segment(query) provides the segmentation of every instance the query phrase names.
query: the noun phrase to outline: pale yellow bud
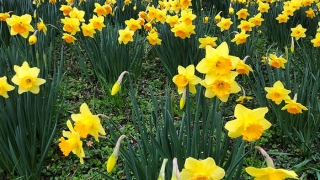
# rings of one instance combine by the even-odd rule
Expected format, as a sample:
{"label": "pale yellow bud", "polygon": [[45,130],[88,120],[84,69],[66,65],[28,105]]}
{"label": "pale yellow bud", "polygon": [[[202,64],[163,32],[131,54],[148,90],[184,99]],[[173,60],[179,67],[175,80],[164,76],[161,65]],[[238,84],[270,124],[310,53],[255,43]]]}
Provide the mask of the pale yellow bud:
{"label": "pale yellow bud", "polygon": [[120,85],[117,81],[113,86],[111,92],[111,94],[112,96],[118,93],[120,89],[121,86]]}
{"label": "pale yellow bud", "polygon": [[37,42],[37,38],[36,35],[32,35],[28,38],[30,39],[28,40],[30,45],[32,45],[36,43]]}
{"label": "pale yellow bud", "polygon": [[112,171],[116,164],[117,160],[117,159],[114,155],[113,153],[109,158],[107,162],[107,172],[110,173]]}

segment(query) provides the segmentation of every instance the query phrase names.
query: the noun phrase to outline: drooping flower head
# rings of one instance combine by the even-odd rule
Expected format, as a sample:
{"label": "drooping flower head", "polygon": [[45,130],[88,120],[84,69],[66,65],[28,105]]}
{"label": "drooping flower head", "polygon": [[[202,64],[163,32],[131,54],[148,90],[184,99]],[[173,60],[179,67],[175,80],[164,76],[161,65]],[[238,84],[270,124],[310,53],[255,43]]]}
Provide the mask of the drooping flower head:
{"label": "drooping flower head", "polygon": [[8,77],[4,76],[0,78],[0,96],[5,97],[3,98],[7,98],[9,97],[7,92],[10,91],[12,91],[14,88],[14,86],[9,85],[7,82],[7,78]]}
{"label": "drooping flower head", "polygon": [[282,81],[278,81],[274,83],[273,87],[265,87],[265,89],[267,92],[266,98],[270,99],[275,102],[275,103],[279,105],[283,100],[285,100],[290,99],[289,95],[288,95],[291,91],[284,88],[284,85],[280,82]]}
{"label": "drooping flower head", "polygon": [[83,103],[80,107],[80,114],[72,114],[71,117],[74,122],[75,120],[75,125],[74,129],[78,132],[81,138],[86,138],[89,134],[93,136],[97,142],[98,141],[100,140],[98,138],[99,134],[104,135],[106,134],[104,129],[101,124],[98,115],[93,115],[89,109],[86,103]]}
{"label": "drooping flower head", "polygon": [[209,180],[218,180],[222,179],[225,175],[225,171],[221,167],[217,166],[213,158],[209,157],[203,160],[198,160],[191,157],[188,157],[185,162],[184,167],[180,173],[180,179],[183,180],[198,180],[202,179]]}
{"label": "drooping flower head", "polygon": [[11,35],[15,35],[20,34],[22,37],[27,38],[29,34],[29,32],[33,32],[34,30],[34,29],[30,24],[32,19],[31,15],[27,14],[21,16],[13,15],[9,18],[6,19],[6,21],[8,25],[10,28],[10,33]]}
{"label": "drooping flower head", "polygon": [[75,37],[69,34],[65,33],[63,33],[62,39],[66,40],[64,41],[66,42],[70,44],[70,43],[74,43],[75,40],[77,40]]}
{"label": "drooping flower head", "polygon": [[41,78],[37,78],[39,74],[40,70],[40,69],[36,67],[30,68],[28,62],[25,61],[22,65],[21,67],[14,65],[14,70],[16,74],[12,79],[12,82],[17,85],[19,86],[18,91],[19,94],[30,91],[31,92],[35,94],[38,94],[40,90],[39,86],[45,83],[47,81]]}
{"label": "drooping flower head", "polygon": [[236,33],[235,37],[233,37],[235,38],[230,41],[232,42],[236,42],[237,45],[242,44],[244,44],[246,42],[247,38],[248,37],[251,35],[247,34],[246,35],[246,31],[241,31],[240,33]]}
{"label": "drooping flower head", "polygon": [[41,18],[40,17],[40,21],[41,22],[37,23],[37,27],[38,31],[43,31],[46,35],[47,29],[46,24],[45,24]]}
{"label": "drooping flower head", "polygon": [[271,124],[271,123],[264,118],[265,114],[269,111],[267,107],[254,109],[249,109],[240,104],[236,104],[234,115],[237,119],[229,121],[225,124],[225,127],[228,131],[228,136],[232,138],[236,138],[242,136],[242,139],[250,142],[259,139],[265,130],[270,128]]}
{"label": "drooping flower head", "polygon": [[[76,132],[73,128],[70,120],[67,121],[67,126],[69,129],[69,131],[63,131],[63,137],[62,137],[58,140],[60,141],[59,145],[60,149],[66,157],[67,156],[68,156],[71,151],[75,154],[80,158],[80,163],[83,164],[83,157],[85,157],[84,151],[82,145],[82,141],[80,140],[80,136],[78,132]],[[64,137],[68,138],[67,141]]]}
{"label": "drooping flower head", "polygon": [[197,93],[196,92],[195,84],[196,85],[202,80],[193,73],[195,73],[195,69],[194,65],[189,65],[189,66],[185,68],[181,66],[178,66],[178,75],[175,75],[172,80],[176,85],[178,88],[178,93],[181,94],[182,94],[184,90],[188,85],[189,89],[189,92],[193,93]]}
{"label": "drooping flower head", "polygon": [[297,100],[297,94],[295,94],[294,99],[289,99],[285,100],[286,105],[280,110],[286,110],[291,114],[297,114],[302,113],[302,110],[309,110],[306,107],[301,104],[296,102]]}

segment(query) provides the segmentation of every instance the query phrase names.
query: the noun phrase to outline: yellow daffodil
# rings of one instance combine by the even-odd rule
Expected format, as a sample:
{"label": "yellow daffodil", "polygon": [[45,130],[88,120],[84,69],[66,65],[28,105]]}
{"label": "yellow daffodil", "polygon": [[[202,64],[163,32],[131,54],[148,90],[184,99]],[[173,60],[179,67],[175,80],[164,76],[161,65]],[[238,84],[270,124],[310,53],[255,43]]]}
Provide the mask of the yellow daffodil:
{"label": "yellow daffodil", "polygon": [[166,10],[157,9],[156,12],[155,18],[156,22],[159,22],[163,24],[166,22],[166,14],[167,14]]}
{"label": "yellow daffodil", "polygon": [[74,35],[79,31],[80,31],[79,25],[80,27],[80,21],[76,18],[71,18],[67,17],[63,19],[61,19],[61,22],[64,24],[63,29],[65,31],[73,35]]}
{"label": "yellow daffodil", "polygon": [[112,6],[108,4],[104,4],[103,7],[105,10],[106,11],[106,15],[111,14],[112,14],[112,10],[113,12],[112,7]]}
{"label": "yellow daffodil", "polygon": [[70,18],[75,18],[79,20],[81,22],[85,22],[84,15],[85,15],[85,11],[79,10],[75,7],[74,6],[72,10],[69,14]]}
{"label": "yellow daffodil", "polygon": [[39,86],[45,83],[47,81],[45,80],[37,77],[40,71],[40,69],[36,67],[30,68],[28,63],[26,62],[24,62],[21,67],[14,65],[14,70],[16,74],[12,79],[12,82],[17,85],[19,86],[18,93],[21,94],[29,91],[35,94],[38,94],[40,90]]}
{"label": "yellow daffodil", "polygon": [[157,33],[154,29],[149,32],[147,37],[146,37],[151,45],[155,46],[156,45],[161,45],[161,41],[163,41],[159,38],[158,31]]}
{"label": "yellow daffodil", "polygon": [[118,157],[120,148],[121,142],[126,136],[125,135],[121,135],[118,139],[113,151],[113,152],[109,158],[108,157],[106,168],[108,173],[110,173],[114,168],[117,162]]}
{"label": "yellow daffodil", "polygon": [[180,0],[180,3],[183,8],[189,8],[187,7],[192,6],[192,0]]}
{"label": "yellow daffodil", "polygon": [[100,140],[98,138],[99,134],[104,135],[106,134],[104,129],[101,124],[98,115],[93,115],[89,109],[86,103],[83,103],[80,107],[80,114],[72,114],[71,117],[74,122],[75,120],[75,126],[74,128],[76,132],[78,132],[81,138],[86,138],[89,134],[93,136],[97,142],[98,141]]}
{"label": "yellow daffodil", "polygon": [[206,24],[208,23],[209,19],[209,17],[205,16],[207,17],[203,17],[203,23]]}
{"label": "yellow daffodil", "polygon": [[[200,61],[196,67],[196,68],[200,73],[218,75],[227,75],[231,73],[231,70],[233,70],[240,59],[237,57],[229,55],[229,50],[228,46],[226,42],[222,42],[217,48],[213,48],[210,46],[206,46],[206,53],[205,58],[204,58]],[[207,84],[211,84],[213,82],[207,82]]]}
{"label": "yellow daffodil", "polygon": [[121,87],[121,83],[124,76],[124,75],[128,73],[127,71],[123,71],[118,78],[116,82],[113,86],[111,92],[111,94],[112,96],[118,93]]}
{"label": "yellow daffodil", "polygon": [[225,127],[228,131],[228,136],[232,138],[236,138],[242,136],[242,139],[250,142],[259,139],[264,131],[270,128],[271,124],[271,123],[264,118],[265,114],[269,111],[267,107],[254,109],[249,109],[240,104],[237,104],[235,108],[234,115],[236,119],[234,120],[228,121],[225,125]]}
{"label": "yellow daffodil", "polygon": [[256,26],[252,23],[248,21],[242,20],[241,20],[240,24],[236,27],[242,30],[240,31],[252,31],[252,27]]}
{"label": "yellow daffodil", "polygon": [[35,34],[34,34],[30,36],[28,40],[29,44],[32,45],[36,43],[37,42],[37,38]]}
{"label": "yellow daffodil", "polygon": [[286,105],[280,110],[286,110],[291,114],[295,114],[302,113],[302,110],[309,110],[306,107],[301,104],[296,102],[297,98],[297,94],[295,94],[294,99],[289,99],[285,100]]}
{"label": "yellow daffodil", "polygon": [[88,36],[92,38],[94,38],[94,34],[96,33],[95,29],[92,23],[87,24],[83,23],[82,22],[81,30],[82,28],[82,32],[84,36]]}
{"label": "yellow daffodil", "polygon": [[195,84],[196,85],[202,80],[193,73],[195,73],[195,69],[194,65],[189,65],[189,66],[185,68],[181,66],[178,66],[178,75],[175,75],[172,80],[176,85],[178,88],[178,93],[181,94],[182,94],[184,90],[187,86],[187,84],[189,88],[189,92],[193,93],[197,93],[196,92]]}
{"label": "yellow daffodil", "polygon": [[240,62],[239,60],[235,68],[239,75],[240,74],[244,74],[249,75],[249,72],[253,72],[252,68],[248,65],[247,64],[246,65],[244,61],[240,60]]}
{"label": "yellow daffodil", "polygon": [[293,16],[296,9],[294,7],[290,6],[284,6],[284,10],[283,10],[282,14],[287,14],[289,16]]}
{"label": "yellow daffodil", "polygon": [[253,99],[253,97],[249,96],[241,96],[235,101],[241,104],[245,104],[244,103]]}
{"label": "yellow daffodil", "polygon": [[188,157],[185,162],[184,167],[180,173],[180,179],[182,180],[186,180],[205,179],[219,180],[222,179],[225,175],[225,171],[221,167],[217,166],[213,158],[209,157],[205,159],[201,160],[198,160],[191,157]]}
{"label": "yellow daffodil", "polygon": [[182,10],[181,12],[181,16],[179,20],[182,22],[183,22],[187,25],[191,25],[193,20],[197,17],[196,16],[194,13],[193,15],[191,11]]}
{"label": "yellow daffodil", "polygon": [[10,17],[10,15],[7,11],[6,13],[0,13],[0,21],[6,21],[6,19]]}
{"label": "yellow daffodil", "polygon": [[307,17],[311,18],[311,19],[315,17],[315,14],[312,8],[310,8],[306,11],[305,12]]}
{"label": "yellow daffodil", "polygon": [[92,24],[94,28],[100,31],[102,31],[102,28],[105,27],[106,27],[104,23],[104,18],[103,16],[97,17],[96,15],[92,15],[94,16],[89,20],[90,24]]}
{"label": "yellow daffodil", "polygon": [[214,21],[217,23],[220,22],[221,18],[220,14],[221,14],[222,11],[221,11],[214,17]]}
{"label": "yellow daffodil", "polygon": [[175,25],[179,23],[179,17],[177,15],[171,16],[167,15],[166,22],[167,23],[171,26],[169,27],[174,27]]}
{"label": "yellow daffodil", "polygon": [[222,17],[220,22],[218,23],[217,24],[217,25],[220,29],[221,32],[225,30],[228,30],[233,23],[231,20],[231,18],[224,18]]}
{"label": "yellow daffodil", "polygon": [[68,5],[61,5],[60,9],[58,10],[62,11],[64,16],[68,16],[71,11],[72,11],[72,7]]}
{"label": "yellow daffodil", "polygon": [[195,34],[195,26],[191,24],[188,25],[184,22],[177,24],[170,30],[173,32],[174,32],[175,37],[180,37],[181,39],[190,38],[191,34]]}
{"label": "yellow daffodil", "polygon": [[4,76],[0,78],[0,96],[5,97],[3,98],[7,98],[9,97],[7,92],[10,91],[12,91],[14,88],[14,86],[9,85],[7,82],[7,78],[8,77]]}
{"label": "yellow daffodil", "polygon": [[95,8],[93,12],[94,12],[99,16],[106,16],[107,14],[107,12],[105,8],[98,3],[94,3]]}
{"label": "yellow daffodil", "polygon": [[251,35],[247,34],[246,35],[246,31],[241,31],[240,33],[236,33],[235,37],[233,37],[235,38],[230,41],[232,42],[236,42],[237,45],[242,44],[244,44],[246,42],[247,38],[248,37]]}
{"label": "yellow daffodil", "polygon": [[234,14],[234,8],[230,7],[228,10],[228,11],[230,15]]}
{"label": "yellow daffodil", "polygon": [[277,169],[270,167],[262,168],[248,167],[245,169],[248,174],[254,177],[254,180],[283,180],[288,178],[297,179],[298,175],[293,171],[282,169]]}
{"label": "yellow daffodil", "polygon": [[267,13],[270,7],[268,3],[259,2],[258,6],[259,4],[258,9],[261,14],[262,13]]}
{"label": "yellow daffodil", "polygon": [[12,36],[15,35],[20,34],[22,37],[27,38],[29,34],[29,32],[33,32],[34,30],[34,29],[30,24],[32,19],[31,15],[27,14],[21,16],[13,15],[9,18],[6,19],[6,21],[8,25],[10,28],[10,33]]}
{"label": "yellow daffodil", "polygon": [[249,14],[247,9],[240,9],[236,14],[238,17],[238,19],[246,19],[247,17],[247,16],[251,15]]}
{"label": "yellow daffodil", "polygon": [[297,40],[301,38],[306,37],[306,34],[305,33],[307,29],[303,28],[301,24],[300,23],[297,27],[293,28],[291,28],[292,33],[291,34],[292,37],[295,37],[296,41]]}
{"label": "yellow daffodil", "polygon": [[208,36],[204,38],[200,38],[198,39],[200,43],[200,44],[199,48],[203,48],[205,49],[207,45],[212,46],[210,47],[215,47],[217,44],[214,42],[219,38],[215,37],[212,37]]}
{"label": "yellow daffodil", "polygon": [[134,31],[133,31],[128,28],[123,29],[125,30],[119,30],[119,36],[118,40],[119,44],[126,44],[131,41],[132,43],[133,39]]}
{"label": "yellow daffodil", "polygon": [[278,23],[285,23],[289,20],[289,16],[288,15],[284,13],[285,14],[278,14],[277,18],[275,19],[278,20]]}
{"label": "yellow daffodil", "polygon": [[231,93],[232,94],[237,93],[242,90],[235,80],[235,77],[239,74],[237,73],[232,71],[230,74],[221,76],[221,75],[206,76],[204,80],[199,83],[206,88],[205,93],[205,97],[210,98],[212,98],[216,96],[223,102],[227,102],[228,99]]}
{"label": "yellow daffodil", "polygon": [[285,69],[285,63],[288,61],[282,57],[283,56],[278,57],[274,54],[269,54],[268,64],[272,67],[277,68],[281,68]]}
{"label": "yellow daffodil", "polygon": [[74,43],[75,40],[77,40],[75,37],[69,34],[65,33],[63,33],[62,39],[64,39],[67,43],[71,44],[69,43]]}
{"label": "yellow daffodil", "polygon": [[47,29],[47,28],[42,19],[40,17],[40,21],[41,22],[37,23],[37,27],[38,31],[43,31],[46,35]]}
{"label": "yellow daffodil", "polygon": [[263,14],[259,13],[257,15],[249,19],[249,22],[253,23],[255,26],[261,26],[262,22],[263,21],[265,20],[261,17],[262,15]]}
{"label": "yellow daffodil", "polygon": [[[58,140],[60,141],[59,146],[60,150],[62,151],[65,156],[68,156],[71,151],[75,154],[80,158],[80,163],[82,164],[84,163],[83,158],[85,155],[82,145],[83,144],[81,140],[80,141],[80,136],[78,132],[76,132],[73,128],[70,120],[67,121],[67,126],[69,130],[70,131],[63,131],[63,137],[62,137]],[[64,137],[68,138],[67,141]]]}
{"label": "yellow daffodil", "polygon": [[266,98],[270,99],[275,102],[275,103],[279,105],[283,100],[287,100],[290,99],[289,95],[288,95],[291,91],[284,88],[283,83],[282,85],[281,81],[278,81],[274,83],[273,87],[265,87],[265,89],[267,92]]}
{"label": "yellow daffodil", "polygon": [[132,18],[130,20],[126,20],[125,23],[127,25],[127,29],[128,28],[130,29],[128,30],[135,31],[139,29],[141,29],[140,21]]}
{"label": "yellow daffodil", "polygon": [[320,47],[320,33],[318,32],[315,37],[315,38],[310,41],[312,42],[314,47]]}

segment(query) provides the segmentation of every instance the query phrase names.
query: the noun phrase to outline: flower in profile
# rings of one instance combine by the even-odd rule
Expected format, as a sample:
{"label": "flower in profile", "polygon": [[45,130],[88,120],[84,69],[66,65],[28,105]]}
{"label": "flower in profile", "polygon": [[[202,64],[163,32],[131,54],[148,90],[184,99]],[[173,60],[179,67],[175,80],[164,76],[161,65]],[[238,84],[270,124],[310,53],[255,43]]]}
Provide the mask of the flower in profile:
{"label": "flower in profile", "polygon": [[0,13],[0,21],[6,21],[6,19],[10,17],[10,15],[7,11],[6,13]]}
{"label": "flower in profile", "polygon": [[246,64],[245,63],[246,59],[250,56],[247,56],[243,59],[245,60],[239,60],[235,68],[239,75],[240,74],[244,74],[249,75],[249,72],[253,72],[252,68],[248,65]]}
{"label": "flower in profile", "polygon": [[221,167],[217,166],[213,158],[209,157],[205,159],[201,160],[198,160],[191,157],[188,157],[185,162],[184,167],[180,173],[180,177],[182,180],[186,180],[205,179],[219,180],[222,179],[225,175],[225,171]]}
{"label": "flower in profile", "polygon": [[103,7],[105,9],[106,13],[106,15],[111,14],[112,14],[112,10],[113,12],[112,7],[110,4],[104,4]]}
{"label": "flower in profile", "polygon": [[225,129],[229,130],[228,131],[228,136],[232,138],[236,138],[242,136],[242,139],[250,142],[259,139],[264,131],[270,128],[271,124],[271,123],[264,118],[265,114],[269,111],[267,107],[254,109],[249,109],[240,104],[236,104],[234,115],[237,119],[229,121],[225,124]]}
{"label": "flower in profile", "polygon": [[63,33],[62,39],[64,39],[67,43],[71,44],[69,43],[74,43],[75,40],[77,40],[75,37],[69,34],[65,33]]}
{"label": "flower in profile", "polygon": [[121,87],[121,83],[123,78],[126,73],[128,73],[127,71],[123,71],[118,78],[118,79],[115,84],[114,84],[112,88],[111,93],[112,96],[118,93]]}
{"label": "flower in profile", "polygon": [[248,37],[251,35],[246,34],[246,31],[241,31],[240,33],[236,33],[235,37],[233,37],[235,38],[230,41],[232,42],[236,42],[237,45],[242,44],[244,44],[246,42],[247,38]]}
{"label": "flower in profile", "polygon": [[244,103],[253,99],[253,97],[249,96],[241,96],[235,101],[241,104],[245,104]]}
{"label": "flower in profile", "polygon": [[314,47],[320,47],[320,33],[317,33],[314,39],[311,40],[311,42],[312,42]]}
{"label": "flower in profile", "polygon": [[288,178],[297,179],[298,175],[293,171],[282,169],[277,169],[270,167],[262,168],[248,167],[245,169],[248,174],[254,177],[254,180],[283,180]]}
{"label": "flower in profile", "polygon": [[288,95],[291,91],[284,88],[283,83],[282,85],[281,81],[278,81],[274,83],[273,87],[265,87],[265,89],[267,92],[266,98],[270,99],[275,102],[275,103],[279,105],[283,100],[287,100],[290,99],[289,95]]}
{"label": "flower in profile", "polygon": [[[67,121],[67,126],[69,130],[70,131],[63,131],[63,137],[62,137],[58,140],[60,141],[59,146],[60,150],[63,152],[64,156],[68,156],[71,151],[75,154],[80,158],[80,163],[82,164],[84,163],[83,158],[84,157],[85,157],[84,151],[82,145],[83,144],[81,140],[80,141],[80,136],[78,132],[76,132],[73,128],[70,120]],[[67,141],[64,137],[68,138]]]}
{"label": "flower in profile", "polygon": [[223,12],[221,11],[214,17],[214,21],[217,23],[220,22],[221,18],[220,14]]}
{"label": "flower in profile", "polygon": [[247,167],[246,169],[245,169],[248,174],[254,177],[255,180],[283,180],[289,178],[298,179],[298,175],[293,171],[292,170],[278,169],[275,168],[274,165],[272,158],[269,155],[264,149],[258,146],[255,146],[255,148],[259,150],[264,157],[268,167],[264,168]]}
{"label": "flower in profile", "polygon": [[46,35],[47,29],[46,24],[45,24],[41,18],[40,17],[40,21],[41,22],[37,23],[37,27],[38,31],[43,31]]}
{"label": "flower in profile", "polygon": [[68,5],[61,5],[60,9],[58,10],[62,11],[64,16],[68,16],[71,11],[72,11],[72,7]]}
{"label": "flower in profile", "polygon": [[119,36],[118,40],[119,44],[126,44],[131,41],[133,41],[133,39],[134,31],[133,31],[128,28],[123,29],[125,30],[119,30]]}
{"label": "flower in profile", "polygon": [[79,31],[80,31],[79,25],[80,27],[80,21],[76,18],[71,18],[67,17],[63,19],[61,19],[61,22],[64,24],[63,29],[65,31],[73,35],[74,35]]}
{"label": "flower in profile", "polygon": [[172,80],[176,85],[178,88],[178,93],[181,94],[182,94],[184,90],[187,86],[188,84],[189,90],[192,93],[196,93],[196,90],[195,85],[196,85],[202,80],[193,73],[195,73],[195,69],[194,65],[189,65],[189,66],[185,68],[181,66],[178,66],[178,75],[175,75]]}
{"label": "flower in profile", "polygon": [[8,25],[10,28],[10,33],[12,36],[15,35],[20,34],[22,37],[27,38],[29,34],[29,32],[33,32],[34,30],[34,29],[30,24],[32,19],[31,15],[27,14],[21,16],[13,15],[9,18],[6,19],[6,21]]}
{"label": "flower in profile", "polygon": [[247,17],[247,16],[251,15],[249,14],[247,9],[243,9],[243,8],[239,10],[236,14],[238,17],[238,19],[246,19]]}
{"label": "flower in profile", "polygon": [[302,110],[309,110],[306,107],[301,104],[296,102],[297,100],[297,94],[295,94],[294,99],[289,99],[285,100],[286,105],[280,110],[286,110],[291,114],[295,114],[302,113]]}
{"label": "flower in profile", "polygon": [[282,57],[283,56],[278,57],[274,54],[269,54],[268,64],[272,67],[276,68],[280,68],[280,67],[284,69],[285,69],[285,63],[288,61]]}
{"label": "flower in profile", "polygon": [[7,78],[8,77],[4,76],[0,78],[0,96],[4,96],[2,97],[7,98],[9,97],[7,92],[10,91],[12,91],[14,88],[14,86],[9,85],[7,82]]}
{"label": "flower in profile", "polygon": [[148,34],[148,36],[146,37],[151,45],[155,46],[156,45],[161,45],[161,41],[162,41],[159,37],[158,32],[154,29],[152,29]]}
{"label": "flower in profile", "polygon": [[166,164],[168,160],[166,157],[165,159],[163,159],[162,165],[160,170],[159,175],[157,180],[165,180],[165,170]]}
{"label": "flower in profile", "polygon": [[99,134],[104,135],[106,134],[104,129],[101,124],[98,115],[93,115],[89,109],[86,103],[83,103],[80,107],[80,114],[72,114],[71,117],[72,120],[75,121],[75,126],[74,128],[76,132],[78,132],[81,138],[86,138],[89,134],[93,136],[97,142],[98,141],[100,140],[98,138]]}
{"label": "flower in profile", "polygon": [[16,74],[12,79],[12,82],[17,85],[19,86],[18,93],[21,94],[29,91],[35,94],[38,94],[40,90],[39,86],[45,83],[47,81],[41,78],[37,78],[38,75],[40,71],[40,69],[36,67],[30,68],[28,63],[25,61],[22,65],[21,67],[14,65],[14,70]]}
{"label": "flower in profile", "polygon": [[212,98],[216,96],[223,102],[227,102],[228,98],[229,98],[230,94],[238,93],[241,89],[240,87],[235,80],[235,77],[239,74],[237,73],[232,71],[230,74],[221,76],[222,75],[218,75],[208,76],[208,74],[204,80],[199,83],[206,88],[205,93],[205,97],[210,98]]}
{"label": "flower in profile", "polygon": [[120,148],[121,142],[126,136],[125,135],[121,135],[118,139],[115,147],[112,154],[111,155],[108,159],[107,161],[107,165],[106,168],[108,173],[110,173],[114,168],[117,162],[118,157]]}
{"label": "flower in profile", "polygon": [[306,34],[305,33],[307,29],[303,28],[301,24],[300,23],[297,27],[293,28],[291,28],[292,33],[291,34],[292,37],[295,37],[296,41],[297,40],[301,38],[306,37]]}
{"label": "flower in profile", "polygon": [[125,23],[127,26],[128,29],[129,27],[129,30],[135,31],[139,29],[141,29],[140,21],[132,18],[130,20],[126,20]]}
{"label": "flower in profile", "polygon": [[[229,55],[229,50],[228,46],[226,42],[222,42],[217,48],[213,48],[210,46],[206,46],[206,53],[205,58],[204,58],[200,61],[196,67],[197,70],[201,73],[207,74],[218,75],[226,75],[230,74],[231,70],[233,70],[240,59],[237,57]],[[207,84],[212,84],[208,82]]]}
{"label": "flower in profile", "polygon": [[210,17],[207,16],[203,17],[203,23],[206,24],[208,23],[209,19],[209,18]]}
{"label": "flower in profile", "polygon": [[100,31],[102,31],[102,28],[105,27],[106,27],[104,23],[104,17],[102,16],[97,17],[96,15],[92,15],[94,16],[89,20],[90,24],[92,24],[94,28]]}
{"label": "flower in profile", "polygon": [[288,15],[284,13],[285,14],[278,14],[278,15],[276,19],[277,21],[278,19],[278,23],[286,23],[289,19]]}
{"label": "flower in profile", "polygon": [[205,49],[207,45],[212,46],[210,47],[215,47],[216,45],[215,41],[217,40],[217,37],[212,37],[208,36],[204,38],[200,38],[198,39],[200,43],[200,44],[199,48],[203,48]]}
{"label": "flower in profile", "polygon": [[217,25],[220,29],[221,32],[225,30],[228,30],[233,23],[231,20],[231,18],[224,18],[222,17],[220,22],[218,23],[217,24]]}
{"label": "flower in profile", "polygon": [[98,3],[94,3],[95,8],[93,12],[94,12],[99,16],[106,16],[107,14],[107,12],[105,8]]}
{"label": "flower in profile", "polygon": [[82,28],[82,32],[84,36],[88,36],[92,38],[94,38],[94,34],[96,33],[95,29],[92,23],[87,24],[83,23],[82,22],[81,30]]}

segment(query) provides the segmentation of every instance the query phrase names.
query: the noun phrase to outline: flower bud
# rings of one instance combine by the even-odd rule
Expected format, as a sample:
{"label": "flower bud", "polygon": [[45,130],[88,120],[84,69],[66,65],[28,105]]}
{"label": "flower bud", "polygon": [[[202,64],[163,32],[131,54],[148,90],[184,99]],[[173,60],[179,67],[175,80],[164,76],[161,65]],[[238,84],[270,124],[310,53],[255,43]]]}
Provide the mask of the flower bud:
{"label": "flower bud", "polygon": [[164,158],[166,159],[163,159],[163,161],[160,171],[159,175],[158,180],[165,180],[165,167],[168,160],[169,159]]}
{"label": "flower bud", "polygon": [[117,82],[113,85],[111,92],[111,94],[112,96],[118,93],[120,89],[122,80],[124,75],[129,72],[125,71],[123,72],[122,72],[118,78]]}
{"label": "flower bud", "polygon": [[120,147],[121,141],[126,137],[125,135],[121,135],[118,140],[115,147],[113,152],[111,156],[108,159],[106,168],[108,173],[110,173],[112,171],[116,164],[118,158]]}
{"label": "flower bud", "polygon": [[36,43],[37,41],[37,37],[35,35],[31,35],[29,38],[29,44],[32,45]]}

